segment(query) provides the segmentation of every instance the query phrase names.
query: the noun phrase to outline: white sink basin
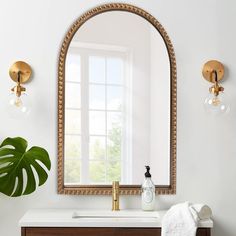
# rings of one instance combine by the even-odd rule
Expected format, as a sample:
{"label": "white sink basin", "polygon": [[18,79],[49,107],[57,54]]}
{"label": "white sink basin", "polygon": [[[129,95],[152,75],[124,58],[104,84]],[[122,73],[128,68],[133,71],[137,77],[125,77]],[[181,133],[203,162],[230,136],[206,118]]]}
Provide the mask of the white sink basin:
{"label": "white sink basin", "polygon": [[[28,211],[20,221],[19,224],[22,227],[111,227],[146,228],[152,228],[161,227],[162,218],[167,211],[163,211],[145,212],[141,210],[124,210],[113,212],[109,209],[105,210],[91,209],[93,210],[79,209],[33,209]],[[199,221],[198,227],[213,227],[213,223],[212,220]]]}
{"label": "white sink basin", "polygon": [[72,218],[76,219],[80,218],[78,219],[156,219],[160,217],[158,213],[159,212],[149,212],[130,210],[110,211],[106,210],[108,211],[87,211],[85,212],[81,211],[77,211],[73,212],[72,217]]}

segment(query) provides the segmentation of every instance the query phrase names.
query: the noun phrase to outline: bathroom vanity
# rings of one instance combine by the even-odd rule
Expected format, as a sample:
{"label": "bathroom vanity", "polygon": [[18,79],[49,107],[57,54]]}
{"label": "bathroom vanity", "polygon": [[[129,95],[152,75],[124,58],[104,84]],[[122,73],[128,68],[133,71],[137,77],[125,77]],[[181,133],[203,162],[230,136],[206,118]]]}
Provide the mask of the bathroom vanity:
{"label": "bathroom vanity", "polygon": [[[161,236],[161,224],[162,218],[166,211],[145,212],[138,210],[124,210],[116,212],[109,211],[95,210],[57,209],[38,209],[28,211],[22,218],[19,223],[21,230],[21,236],[69,236],[67,235],[74,236],[128,236]],[[198,227],[197,236],[210,236],[213,225],[213,221],[210,219],[208,220],[200,221]]]}

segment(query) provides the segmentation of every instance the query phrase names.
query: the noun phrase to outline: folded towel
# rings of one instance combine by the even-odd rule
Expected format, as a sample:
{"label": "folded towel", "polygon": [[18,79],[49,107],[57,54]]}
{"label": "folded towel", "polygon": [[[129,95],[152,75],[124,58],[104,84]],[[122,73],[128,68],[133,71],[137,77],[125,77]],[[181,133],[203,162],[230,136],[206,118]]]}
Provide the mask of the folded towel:
{"label": "folded towel", "polygon": [[197,212],[197,214],[200,220],[203,220],[210,219],[212,215],[212,211],[210,207],[206,205],[202,204],[194,204],[190,206],[191,208],[192,209]]}
{"label": "folded towel", "polygon": [[162,220],[162,231],[161,235],[164,236],[196,236],[197,227],[199,220],[203,220],[208,219],[212,216],[212,211],[210,207],[206,205],[202,204],[192,204],[188,202],[178,204],[170,208],[165,215]]}
{"label": "folded towel", "polygon": [[164,236],[196,236],[197,226],[199,218],[197,212],[190,209],[191,204],[189,202],[185,202],[185,203],[178,204],[170,208],[167,212],[163,218],[162,223],[162,230],[161,235]]}

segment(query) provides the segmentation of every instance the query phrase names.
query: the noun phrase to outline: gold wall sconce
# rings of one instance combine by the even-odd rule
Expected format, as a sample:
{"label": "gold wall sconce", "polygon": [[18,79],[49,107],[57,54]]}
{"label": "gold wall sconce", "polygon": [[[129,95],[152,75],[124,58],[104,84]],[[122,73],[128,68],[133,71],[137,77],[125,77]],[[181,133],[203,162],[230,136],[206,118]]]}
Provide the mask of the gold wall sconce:
{"label": "gold wall sconce", "polygon": [[11,111],[16,112],[16,111],[25,114],[29,114],[30,110],[29,102],[28,97],[26,93],[26,88],[21,85],[24,84],[29,81],[30,78],[32,73],[31,67],[26,63],[22,61],[17,61],[10,67],[9,72],[10,78],[17,84],[11,90],[11,94],[10,103]]}
{"label": "gold wall sconce", "polygon": [[230,108],[225,95],[224,92],[224,88],[218,83],[223,79],[224,75],[224,68],[223,64],[218,61],[214,60],[213,60],[206,62],[203,67],[202,74],[205,79],[209,82],[213,84],[209,89],[209,94],[206,98],[204,102],[205,107],[207,111],[215,115],[222,114],[229,112]]}

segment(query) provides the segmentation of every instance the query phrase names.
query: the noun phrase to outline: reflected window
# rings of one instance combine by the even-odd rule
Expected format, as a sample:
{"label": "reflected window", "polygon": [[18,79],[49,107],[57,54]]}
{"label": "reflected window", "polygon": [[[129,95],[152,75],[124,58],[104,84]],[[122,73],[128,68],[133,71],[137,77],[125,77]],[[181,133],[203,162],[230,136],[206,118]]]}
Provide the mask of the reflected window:
{"label": "reflected window", "polygon": [[129,90],[127,85],[130,84],[128,73],[128,56],[127,52],[110,50],[104,50],[104,44],[102,50],[80,47],[70,47],[66,61],[66,81],[65,92],[66,96],[65,107],[65,157],[65,185],[82,184],[111,184],[111,181],[117,180],[125,184],[130,182],[130,177],[132,172],[131,167],[128,163],[131,163],[127,150],[130,150],[127,135],[130,130],[128,119],[129,109],[131,101],[131,97],[128,92]]}

